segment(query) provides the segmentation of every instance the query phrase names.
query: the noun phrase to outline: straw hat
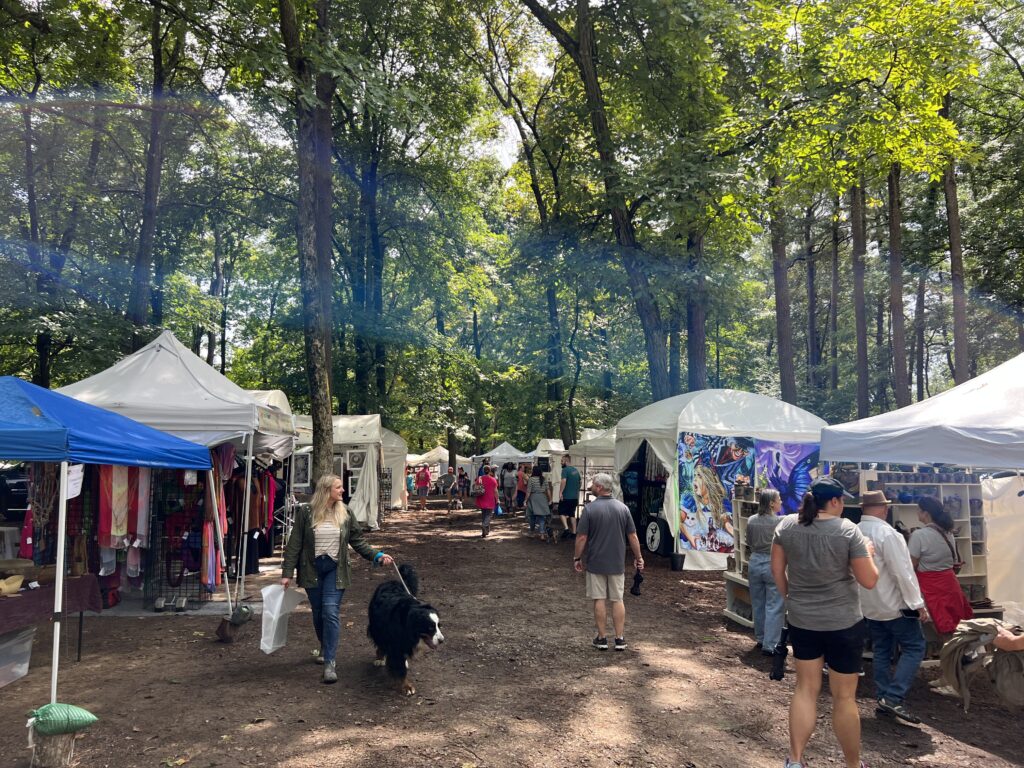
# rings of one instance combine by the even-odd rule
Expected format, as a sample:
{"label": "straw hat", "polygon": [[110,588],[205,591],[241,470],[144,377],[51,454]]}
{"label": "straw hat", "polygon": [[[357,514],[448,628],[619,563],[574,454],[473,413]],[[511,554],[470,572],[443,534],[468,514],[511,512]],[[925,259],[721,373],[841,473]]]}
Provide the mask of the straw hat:
{"label": "straw hat", "polygon": [[0,595],[6,596],[16,594],[20,589],[24,579],[24,575],[14,575],[0,581]]}

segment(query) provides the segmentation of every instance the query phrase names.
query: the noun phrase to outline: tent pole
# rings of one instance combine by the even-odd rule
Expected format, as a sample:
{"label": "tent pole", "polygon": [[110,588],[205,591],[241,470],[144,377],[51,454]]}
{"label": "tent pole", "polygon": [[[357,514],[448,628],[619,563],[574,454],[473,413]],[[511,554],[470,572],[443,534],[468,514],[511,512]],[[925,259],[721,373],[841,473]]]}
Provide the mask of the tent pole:
{"label": "tent pole", "polygon": [[57,545],[55,590],[54,603],[54,620],[50,694],[50,704],[56,703],[57,697],[57,685],[59,662],[60,634],[64,580],[65,540],[66,534],[67,510],[68,461],[62,461],[60,467]]}
{"label": "tent pole", "polygon": [[208,472],[208,486],[214,518],[214,524],[219,556],[220,567],[224,573],[225,590],[228,606],[228,615],[233,611],[230,585],[230,581],[227,577],[227,563],[225,555],[220,511],[218,503],[219,489],[212,467]]}
{"label": "tent pole", "polygon": [[248,436],[246,461],[245,488],[243,498],[243,508],[240,521],[239,530],[242,538],[241,547],[241,558],[238,573],[239,591],[235,601],[240,603],[244,600],[245,592],[245,574],[247,554],[248,534],[246,528],[248,521],[251,496],[251,489],[254,433],[250,432]]}

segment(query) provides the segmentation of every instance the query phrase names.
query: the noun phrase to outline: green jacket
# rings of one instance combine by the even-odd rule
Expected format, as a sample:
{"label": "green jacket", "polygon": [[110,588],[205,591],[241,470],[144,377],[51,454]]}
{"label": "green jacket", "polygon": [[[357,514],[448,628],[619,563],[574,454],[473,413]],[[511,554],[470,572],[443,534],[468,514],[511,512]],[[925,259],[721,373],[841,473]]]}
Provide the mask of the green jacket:
{"label": "green jacket", "polygon": [[[303,588],[318,587],[318,579],[314,563],[315,536],[312,524],[312,511],[309,503],[297,506],[295,520],[291,534],[286,544],[283,563],[283,577],[291,579],[298,568],[298,585]],[[361,527],[350,512],[340,532],[340,541],[336,583],[339,589],[347,589],[351,583],[351,571],[347,544],[364,558],[373,561],[381,552],[365,541]]]}

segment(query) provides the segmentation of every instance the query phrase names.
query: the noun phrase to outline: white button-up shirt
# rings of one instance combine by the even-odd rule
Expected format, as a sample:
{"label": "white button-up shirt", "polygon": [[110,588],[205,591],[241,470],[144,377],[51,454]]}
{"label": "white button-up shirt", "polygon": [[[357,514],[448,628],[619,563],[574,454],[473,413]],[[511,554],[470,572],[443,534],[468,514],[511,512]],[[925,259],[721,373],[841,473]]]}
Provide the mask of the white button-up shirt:
{"label": "white button-up shirt", "polygon": [[865,514],[859,524],[860,531],[873,542],[875,551],[874,560],[879,572],[879,578],[873,590],[860,587],[861,607],[865,618],[878,621],[888,621],[901,617],[900,611],[905,608],[918,609],[925,605],[904,537],[884,520]]}

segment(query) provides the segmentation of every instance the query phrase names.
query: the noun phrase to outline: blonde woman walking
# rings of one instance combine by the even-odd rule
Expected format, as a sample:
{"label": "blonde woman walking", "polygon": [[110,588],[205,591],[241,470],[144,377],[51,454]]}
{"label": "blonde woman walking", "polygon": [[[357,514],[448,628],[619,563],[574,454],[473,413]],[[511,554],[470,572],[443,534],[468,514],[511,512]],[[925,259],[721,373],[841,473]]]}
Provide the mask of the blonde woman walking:
{"label": "blonde woman walking", "polygon": [[393,559],[365,541],[360,525],[349,512],[342,501],[343,483],[340,477],[329,474],[319,478],[311,503],[297,506],[294,526],[285,549],[281,585],[287,589],[297,568],[299,586],[305,589],[311,605],[313,624],[321,648],[316,662],[324,664],[323,683],[337,683],[336,654],[340,631],[339,611],[344,592],[352,582],[348,546],[373,564],[393,565]]}

